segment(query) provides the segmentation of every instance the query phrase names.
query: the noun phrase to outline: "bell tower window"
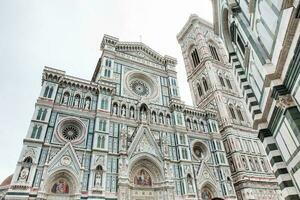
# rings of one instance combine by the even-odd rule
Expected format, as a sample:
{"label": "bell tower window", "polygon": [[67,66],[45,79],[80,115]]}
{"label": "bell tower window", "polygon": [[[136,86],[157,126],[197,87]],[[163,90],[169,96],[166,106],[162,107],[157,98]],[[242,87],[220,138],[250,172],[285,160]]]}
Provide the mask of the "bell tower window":
{"label": "bell tower window", "polygon": [[215,47],[211,45],[209,45],[210,51],[212,56],[215,60],[220,61],[217,51]]}
{"label": "bell tower window", "polygon": [[200,62],[200,60],[198,54],[197,49],[194,49],[191,53],[192,60],[195,68],[197,67]]}
{"label": "bell tower window", "polygon": [[199,96],[201,97],[203,93],[202,90],[202,89],[199,83],[197,83],[197,88]]}

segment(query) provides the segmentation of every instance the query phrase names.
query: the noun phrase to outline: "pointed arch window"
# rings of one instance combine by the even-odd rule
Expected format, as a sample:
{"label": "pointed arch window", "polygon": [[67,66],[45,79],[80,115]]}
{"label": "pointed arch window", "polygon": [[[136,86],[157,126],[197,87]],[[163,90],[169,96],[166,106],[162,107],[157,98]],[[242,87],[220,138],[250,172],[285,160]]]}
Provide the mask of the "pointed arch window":
{"label": "pointed arch window", "polygon": [[102,98],[101,101],[100,108],[106,110],[108,109],[108,102],[107,98]]}
{"label": "pointed arch window", "polygon": [[47,86],[45,89],[43,96],[44,97],[51,98],[52,97],[53,89],[54,91],[53,87]]}
{"label": "pointed arch window", "polygon": [[43,109],[41,108],[39,108],[37,116],[37,120],[40,120],[43,112]]}
{"label": "pointed arch window", "polygon": [[203,76],[202,81],[205,91],[208,91],[209,87],[208,89],[208,84],[206,78],[204,77]]}
{"label": "pointed arch window", "polygon": [[244,118],[242,113],[239,107],[237,109],[237,113],[240,120],[243,121],[244,121]]}
{"label": "pointed arch window", "polygon": [[164,122],[163,114],[161,112],[159,115],[159,123],[161,124],[165,123]]}
{"label": "pointed arch window", "polygon": [[227,86],[231,89],[232,89],[232,86],[230,80],[227,78],[225,78]]}
{"label": "pointed arch window", "polygon": [[196,67],[197,67],[200,62],[200,61],[197,50],[198,49],[194,49],[191,53],[192,60],[195,68]]}
{"label": "pointed arch window", "polygon": [[99,130],[105,132],[106,132],[107,123],[106,120],[100,120],[99,123]]}
{"label": "pointed arch window", "polygon": [[225,83],[223,78],[220,74],[219,77],[219,79],[222,86],[225,87]]}
{"label": "pointed arch window", "polygon": [[39,126],[39,127],[36,125],[35,125],[32,130],[31,137],[31,138],[38,139],[40,138],[42,130],[42,126]]}
{"label": "pointed arch window", "polygon": [[211,45],[209,45],[210,51],[212,56],[215,60],[220,61],[217,51],[215,47]]}
{"label": "pointed arch window", "polygon": [[99,135],[97,141],[97,148],[103,148],[101,149],[105,148],[105,136],[101,135]]}
{"label": "pointed arch window", "polygon": [[43,97],[47,97],[48,95],[49,90],[49,86],[48,85],[45,89],[43,96]]}
{"label": "pointed arch window", "polygon": [[44,109],[41,117],[41,120],[45,120],[47,113],[47,109]]}
{"label": "pointed arch window", "polygon": [[199,96],[201,97],[203,94],[201,86],[198,82],[197,84],[197,88]]}
{"label": "pointed arch window", "polygon": [[49,91],[48,98],[51,98],[52,96],[53,90],[54,90],[52,86]]}
{"label": "pointed arch window", "polygon": [[236,116],[233,108],[232,105],[229,105],[229,110],[232,118],[235,119],[236,119]]}

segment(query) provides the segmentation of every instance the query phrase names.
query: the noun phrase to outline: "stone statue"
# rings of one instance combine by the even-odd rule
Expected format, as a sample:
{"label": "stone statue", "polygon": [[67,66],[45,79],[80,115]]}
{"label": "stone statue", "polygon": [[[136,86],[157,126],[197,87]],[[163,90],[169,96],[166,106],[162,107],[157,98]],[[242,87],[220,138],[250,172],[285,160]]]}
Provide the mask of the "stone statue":
{"label": "stone statue", "polygon": [[130,109],[130,118],[134,118],[134,110],[132,109]]}
{"label": "stone statue", "polygon": [[141,118],[143,121],[147,120],[147,118],[146,114],[144,110],[141,110]]}
{"label": "stone statue", "polygon": [[63,104],[67,104],[68,103],[68,99],[69,97],[67,93],[65,93],[63,99]]}
{"label": "stone statue", "polygon": [[78,107],[79,103],[79,98],[77,97],[75,97],[74,103],[74,107]]}
{"label": "stone statue", "polygon": [[90,101],[91,100],[87,99],[85,105],[85,109],[89,109],[90,107]]}
{"label": "stone statue", "polygon": [[117,110],[117,105],[115,103],[113,106],[113,112],[116,116],[117,114],[118,111]]}
{"label": "stone statue", "polygon": [[124,107],[122,107],[121,113],[124,118],[126,115],[126,108]]}
{"label": "stone statue", "polygon": [[171,125],[170,122],[170,118],[168,116],[166,119],[167,125]]}
{"label": "stone statue", "polygon": [[95,187],[102,187],[102,171],[97,171],[95,177]]}
{"label": "stone statue", "polygon": [[19,180],[24,181],[26,181],[28,177],[29,173],[29,168],[26,167],[22,169],[20,173]]}
{"label": "stone statue", "polygon": [[152,122],[156,122],[156,118],[155,113],[152,113]]}

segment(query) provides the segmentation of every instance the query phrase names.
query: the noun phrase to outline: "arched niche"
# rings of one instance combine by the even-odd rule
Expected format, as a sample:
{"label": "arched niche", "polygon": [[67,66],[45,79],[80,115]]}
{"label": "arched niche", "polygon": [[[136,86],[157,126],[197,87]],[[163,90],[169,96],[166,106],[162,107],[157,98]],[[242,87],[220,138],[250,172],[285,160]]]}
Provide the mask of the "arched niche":
{"label": "arched niche", "polygon": [[80,193],[80,184],[78,180],[75,175],[67,170],[60,170],[49,175],[47,179],[45,181],[45,193],[46,199],[52,200],[57,199],[64,199],[73,200],[78,199],[78,197]]}
{"label": "arched niche", "polygon": [[131,161],[129,167],[130,174],[129,175],[129,183],[134,186],[143,188],[144,187],[151,187],[153,188],[160,187],[162,183],[164,180],[164,172],[162,166],[162,164],[158,159],[151,155],[146,153],[140,153],[142,154],[135,155]]}

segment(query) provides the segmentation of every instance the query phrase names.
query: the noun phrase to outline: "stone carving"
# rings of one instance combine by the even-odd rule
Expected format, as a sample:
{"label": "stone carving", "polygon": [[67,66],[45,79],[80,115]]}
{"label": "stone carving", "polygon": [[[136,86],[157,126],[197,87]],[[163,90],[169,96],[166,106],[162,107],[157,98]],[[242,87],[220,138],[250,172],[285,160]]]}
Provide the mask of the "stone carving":
{"label": "stone carving", "polygon": [[20,181],[26,181],[28,177],[29,173],[29,168],[28,167],[24,167],[21,171],[20,173],[19,180]]}
{"label": "stone carving", "polygon": [[87,99],[85,105],[85,109],[90,109],[90,101],[91,100]]}
{"label": "stone carving", "polygon": [[70,165],[72,161],[70,156],[66,155],[62,157],[61,160],[61,164],[65,166],[66,166]]}
{"label": "stone carving", "polygon": [[276,106],[278,106],[280,108],[285,109],[291,107],[295,105],[295,103],[291,95],[289,94],[283,96],[279,96],[278,100],[276,102]]}

